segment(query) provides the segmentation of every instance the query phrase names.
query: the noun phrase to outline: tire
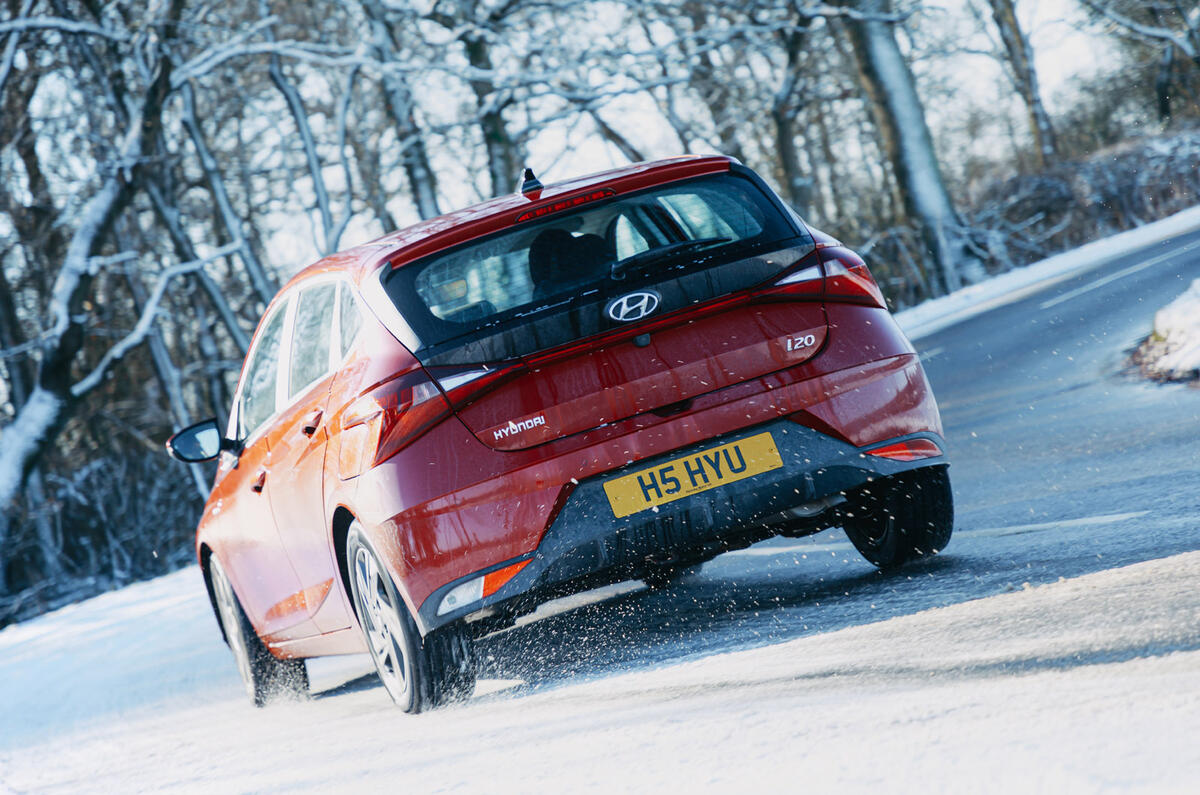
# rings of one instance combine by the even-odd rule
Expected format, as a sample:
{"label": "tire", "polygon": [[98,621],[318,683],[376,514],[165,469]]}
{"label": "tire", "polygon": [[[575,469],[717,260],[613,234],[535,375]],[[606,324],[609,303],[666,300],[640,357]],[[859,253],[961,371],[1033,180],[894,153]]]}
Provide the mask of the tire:
{"label": "tire", "polygon": [[476,664],[473,640],[463,624],[453,624],[422,637],[380,557],[356,520],[348,531],[346,553],[354,609],[381,682],[395,703],[406,712],[418,713],[469,697],[474,690],[476,679]]}
{"label": "tire", "polygon": [[308,697],[309,682],[304,661],[299,659],[277,659],[266,647],[253,629],[217,557],[211,556],[208,563],[210,583],[219,621],[227,644],[230,648],[247,693],[257,708],[282,700],[298,700]]}
{"label": "tire", "polygon": [[843,527],[848,537],[864,558],[881,569],[891,569],[915,559],[932,556],[944,548],[949,542],[953,527],[953,500],[947,467],[939,466],[914,470],[877,481],[865,486],[852,495],[848,507],[843,510]]}

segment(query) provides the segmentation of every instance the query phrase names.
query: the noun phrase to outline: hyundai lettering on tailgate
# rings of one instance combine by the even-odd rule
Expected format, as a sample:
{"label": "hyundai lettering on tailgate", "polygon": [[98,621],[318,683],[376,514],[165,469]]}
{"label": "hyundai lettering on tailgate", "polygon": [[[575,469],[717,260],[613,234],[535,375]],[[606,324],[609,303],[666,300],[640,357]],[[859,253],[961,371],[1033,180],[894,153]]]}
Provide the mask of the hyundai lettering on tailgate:
{"label": "hyundai lettering on tailgate", "polygon": [[623,517],[726,484],[745,479],[784,466],[770,432],[763,433],[735,442],[726,444],[613,479],[603,484],[615,517]]}

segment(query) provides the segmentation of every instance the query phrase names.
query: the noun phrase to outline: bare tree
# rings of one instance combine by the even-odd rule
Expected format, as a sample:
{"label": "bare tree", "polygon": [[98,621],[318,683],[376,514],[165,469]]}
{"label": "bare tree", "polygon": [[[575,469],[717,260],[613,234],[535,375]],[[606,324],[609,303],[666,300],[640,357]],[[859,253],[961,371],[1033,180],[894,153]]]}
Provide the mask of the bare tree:
{"label": "bare tree", "polygon": [[[1183,65],[1176,60],[1181,56],[1191,63],[1193,70],[1200,69],[1200,9],[1194,3],[1146,2],[1139,0],[1081,0],[1082,5],[1089,10],[1094,18],[1106,25],[1108,29],[1127,41],[1161,51],[1155,81],[1155,90],[1158,114],[1163,121],[1169,120],[1173,115],[1173,101],[1179,81],[1177,73]],[[1200,111],[1193,95],[1193,114]]]}
{"label": "bare tree", "polygon": [[882,142],[898,181],[907,213],[918,223],[938,271],[937,290],[938,294],[959,289],[962,283],[961,269],[967,256],[962,225],[945,185],[910,69],[896,41],[890,0],[858,0],[854,7],[861,13],[847,19],[861,83]]}
{"label": "bare tree", "polygon": [[[417,120],[415,99],[404,75],[396,70],[386,68],[381,79],[381,87],[386,109],[395,126],[401,152],[401,158],[415,204],[422,219],[440,214],[436,174],[430,162],[425,143],[425,134]],[[361,0],[361,6],[369,24],[371,48],[376,58],[385,65],[396,64],[401,57],[396,35],[388,20],[382,0]]]}
{"label": "bare tree", "polygon": [[1026,35],[1019,25],[1013,0],[988,0],[994,20],[1006,53],[1010,76],[1017,92],[1026,106],[1030,131],[1034,142],[1038,165],[1043,169],[1057,158],[1057,147],[1055,133],[1041,96],[1032,48]]}
{"label": "bare tree", "polygon": [[493,56],[493,41],[502,40],[505,26],[520,9],[521,0],[508,0],[494,7],[474,0],[454,0],[434,4],[425,17],[451,32],[461,44],[471,70],[468,82],[475,98],[477,121],[486,156],[491,196],[510,192],[524,160],[518,143],[511,134],[504,113],[514,100],[512,89],[503,85],[499,79]]}
{"label": "bare tree", "polygon": [[174,0],[163,9],[138,44],[154,54],[151,74],[138,104],[123,135],[117,161],[107,164],[108,173],[96,194],[86,204],[68,244],[49,298],[50,326],[40,343],[41,359],[34,384],[12,423],[4,431],[4,444],[0,449],[0,508],[7,509],[45,448],[52,442],[74,401],[98,384],[114,361],[119,360],[129,346],[115,345],[83,382],[74,382],[71,372],[73,363],[84,342],[86,313],[82,307],[97,272],[93,258],[112,234],[115,220],[133,197],[136,173],[152,155],[161,129],[161,114],[170,86],[171,62],[165,51],[180,16],[183,0]]}

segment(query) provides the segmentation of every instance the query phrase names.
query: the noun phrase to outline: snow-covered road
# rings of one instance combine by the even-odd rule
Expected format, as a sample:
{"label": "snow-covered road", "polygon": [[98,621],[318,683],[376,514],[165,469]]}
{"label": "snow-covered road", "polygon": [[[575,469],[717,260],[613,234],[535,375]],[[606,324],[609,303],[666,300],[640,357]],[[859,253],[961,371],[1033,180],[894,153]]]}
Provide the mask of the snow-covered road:
{"label": "snow-covered road", "polygon": [[396,712],[361,658],[312,664],[316,698],[258,712],[246,702],[193,569],[129,588],[0,632],[0,791],[331,790],[346,782],[366,791],[665,791],[718,790],[1097,791],[1106,789],[1193,792],[1200,772],[1200,391],[1147,385],[1122,372],[1124,351],[1148,331],[1153,313],[1200,274],[1196,234],[1133,253],[922,338],[921,348],[946,420],[959,513],[955,538],[942,556],[894,575],[878,575],[835,530],[799,541],[780,539],[720,558],[674,589],[659,594],[628,583],[542,611],[547,616],[482,642],[486,666],[479,694],[467,704],[414,718]]}

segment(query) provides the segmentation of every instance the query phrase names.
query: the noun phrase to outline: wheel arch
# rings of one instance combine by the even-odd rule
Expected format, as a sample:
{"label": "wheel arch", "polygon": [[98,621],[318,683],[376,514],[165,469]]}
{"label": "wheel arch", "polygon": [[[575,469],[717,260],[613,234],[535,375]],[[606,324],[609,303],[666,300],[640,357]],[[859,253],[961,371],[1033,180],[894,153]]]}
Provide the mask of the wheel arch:
{"label": "wheel arch", "polygon": [[338,505],[333,514],[331,524],[331,540],[336,564],[344,594],[351,607],[351,616],[358,617],[354,614],[349,572],[346,559],[347,539],[349,529],[356,517],[345,505]]}
{"label": "wheel arch", "polygon": [[213,553],[212,548],[205,542],[201,542],[198,551],[198,558],[207,596],[223,641],[228,645],[229,643],[225,628],[217,608],[215,595],[211,580],[210,563]]}
{"label": "wheel arch", "polygon": [[383,562],[401,599],[423,637],[428,630],[421,618],[419,611],[413,603],[407,587],[402,578],[397,575],[402,561],[395,559],[403,554],[394,543],[381,543],[380,532],[343,505],[339,505],[334,511],[331,526],[333,548],[341,581],[347,600],[351,607],[351,613],[357,622],[357,616],[354,611],[349,569],[347,559],[347,540],[350,527],[357,520]]}

